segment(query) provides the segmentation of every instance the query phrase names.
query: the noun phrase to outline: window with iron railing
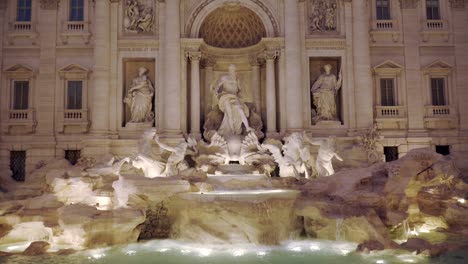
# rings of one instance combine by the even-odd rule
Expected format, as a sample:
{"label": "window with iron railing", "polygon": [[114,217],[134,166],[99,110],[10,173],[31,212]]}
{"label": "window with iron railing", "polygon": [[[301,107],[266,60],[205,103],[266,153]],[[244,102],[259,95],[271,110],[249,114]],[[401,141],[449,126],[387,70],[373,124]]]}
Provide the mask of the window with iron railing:
{"label": "window with iron railing", "polygon": [[10,169],[12,172],[12,178],[16,181],[24,181],[25,179],[26,167],[26,151],[10,151]]}
{"label": "window with iron railing", "polygon": [[76,165],[81,156],[81,151],[79,150],[65,150],[65,159],[69,161],[71,165]]}

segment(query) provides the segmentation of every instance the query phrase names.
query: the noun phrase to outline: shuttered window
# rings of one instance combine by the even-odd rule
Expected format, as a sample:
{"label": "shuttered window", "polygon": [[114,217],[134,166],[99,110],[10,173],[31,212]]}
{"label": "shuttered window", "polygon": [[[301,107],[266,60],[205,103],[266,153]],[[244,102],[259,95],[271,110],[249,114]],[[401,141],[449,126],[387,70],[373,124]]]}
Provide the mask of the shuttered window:
{"label": "shuttered window", "polygon": [[72,21],[83,21],[84,19],[84,0],[70,0],[70,15],[69,20]]}
{"label": "shuttered window", "polygon": [[377,20],[389,20],[391,19],[390,14],[390,0],[376,0],[376,16]]}
{"label": "shuttered window", "polygon": [[82,109],[82,90],[83,82],[81,81],[68,81],[67,84],[67,109]]}
{"label": "shuttered window", "polygon": [[[33,0],[17,0],[17,21],[22,22],[30,22],[31,20],[31,9],[32,5],[31,1]],[[2,0],[5,1],[7,0]]]}
{"label": "shuttered window", "polygon": [[380,79],[381,99],[381,105],[384,106],[395,106],[396,104],[395,96],[394,79],[388,79],[384,78],[386,79]]}
{"label": "shuttered window", "polygon": [[29,95],[29,81],[14,81],[13,99],[12,108],[15,110],[23,110],[28,109]]}
{"label": "shuttered window", "polygon": [[437,106],[446,105],[445,85],[445,81],[444,78],[431,78],[431,87],[432,105]]}
{"label": "shuttered window", "polygon": [[428,20],[439,20],[441,19],[440,14],[440,4],[439,0],[426,0],[426,15]]}

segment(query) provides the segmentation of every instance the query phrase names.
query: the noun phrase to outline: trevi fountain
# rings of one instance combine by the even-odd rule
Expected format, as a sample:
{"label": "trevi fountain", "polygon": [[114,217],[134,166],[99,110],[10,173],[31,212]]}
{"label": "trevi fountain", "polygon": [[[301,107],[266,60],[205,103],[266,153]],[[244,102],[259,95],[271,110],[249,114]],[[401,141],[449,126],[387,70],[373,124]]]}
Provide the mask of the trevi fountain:
{"label": "trevi fountain", "polygon": [[[66,160],[53,160],[39,164],[24,183],[16,183],[3,176],[0,209],[1,217],[0,260],[10,263],[35,259],[34,263],[95,261],[99,263],[126,263],[133,260],[139,263],[152,263],[159,261],[173,263],[235,262],[300,263],[307,261],[342,263],[394,263],[398,261],[412,263],[425,263],[441,257],[450,263],[450,252],[459,252],[467,246],[467,222],[468,207],[465,203],[468,187],[451,159],[427,149],[415,149],[399,160],[387,163],[376,160],[360,166],[344,167],[336,172],[333,164],[343,162],[351,157],[337,154],[342,149],[335,138],[310,138],[304,133],[295,132],[283,138],[262,140],[264,135],[258,128],[256,114],[238,96],[241,87],[236,76],[236,66],[230,65],[228,74],[220,77],[213,85],[212,90],[219,103],[205,124],[205,140],[189,136],[174,145],[162,143],[155,128],[143,132],[134,156],[124,157],[81,158],[74,167]],[[131,110],[131,123],[152,119],[150,98],[155,89],[145,75],[146,69],[141,67],[125,100]],[[326,94],[339,88],[335,75],[320,76],[320,83],[314,86],[323,105],[318,110],[319,118],[334,119],[334,98]],[[371,152],[381,137],[374,126],[361,135],[353,151]],[[155,143],[162,150],[158,156],[151,151]],[[317,155],[311,155],[310,148],[318,148]]]}
{"label": "trevi fountain", "polygon": [[[465,1],[442,1],[442,18],[426,20],[421,35],[401,26],[398,21],[404,19],[408,26],[419,24],[419,10],[434,10],[437,1],[293,0],[203,0],[127,0],[64,1],[50,0],[18,1],[11,0],[0,3],[0,21],[11,26],[0,46],[2,93],[2,117],[0,145],[0,263],[378,263],[468,263],[468,174],[462,149],[466,144],[466,107],[457,106],[454,85],[468,83],[460,61],[437,59],[436,54],[466,58],[466,48],[444,51],[452,37],[468,40],[461,18],[465,12]],[[434,152],[434,146],[454,144],[456,155],[442,155]],[[40,61],[25,67],[30,55],[39,44]],[[459,24],[454,33],[445,34],[447,17]],[[433,95],[414,90],[424,82],[432,86]],[[384,159],[388,149],[400,152],[392,161]],[[390,2],[393,17],[381,22],[387,7]],[[391,50],[404,50],[403,60]],[[63,26],[44,29],[60,20]],[[461,104],[467,94],[458,89]],[[35,35],[34,19],[41,21]],[[438,139],[445,132],[453,137]],[[417,50],[420,36],[424,44]],[[73,153],[76,162],[69,162]]]}

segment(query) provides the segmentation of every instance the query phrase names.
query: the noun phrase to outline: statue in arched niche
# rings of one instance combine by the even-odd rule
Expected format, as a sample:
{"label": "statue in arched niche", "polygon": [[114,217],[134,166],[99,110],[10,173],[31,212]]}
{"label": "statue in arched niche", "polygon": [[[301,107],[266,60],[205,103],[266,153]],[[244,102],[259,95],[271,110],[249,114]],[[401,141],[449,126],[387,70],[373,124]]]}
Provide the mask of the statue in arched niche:
{"label": "statue in arched niche", "polygon": [[131,117],[129,123],[148,123],[154,121],[154,114],[152,110],[152,103],[155,90],[151,81],[148,75],[148,69],[144,67],[140,67],[138,70],[138,76],[133,79],[124,101],[125,105],[126,103],[130,109]]}
{"label": "statue in arched niche", "polygon": [[212,135],[216,133],[226,138],[233,135],[243,135],[253,131],[260,139],[264,136],[261,130],[263,128],[263,124],[259,115],[254,110],[255,108],[253,104],[250,104],[243,101],[239,94],[242,88],[236,72],[236,65],[229,65],[228,73],[215,80],[210,87],[210,89],[214,94],[218,100],[218,104],[214,108],[208,115],[204,127],[205,131],[204,134],[205,138],[209,140]]}

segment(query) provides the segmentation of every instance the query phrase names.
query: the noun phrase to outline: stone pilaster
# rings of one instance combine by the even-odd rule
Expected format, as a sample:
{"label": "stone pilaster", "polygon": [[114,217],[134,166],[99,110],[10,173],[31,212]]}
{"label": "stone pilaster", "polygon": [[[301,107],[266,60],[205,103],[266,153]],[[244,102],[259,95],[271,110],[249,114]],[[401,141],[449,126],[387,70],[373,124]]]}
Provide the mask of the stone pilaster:
{"label": "stone pilaster", "polygon": [[300,14],[298,0],[285,0],[284,8],[285,28],[285,58],[287,82],[286,105],[287,119],[286,123],[288,132],[302,130],[304,125],[303,119],[302,88],[303,90],[302,79],[302,68],[300,34],[304,34],[300,30],[300,26],[299,17],[304,14]]}
{"label": "stone pilaster", "polygon": [[118,12],[120,0],[110,0],[111,3],[110,8],[111,11],[110,16],[110,81],[109,79],[111,88],[109,92],[110,97],[109,106],[109,110],[110,115],[109,126],[110,133],[113,138],[117,136],[118,126],[118,118],[116,113],[118,113],[118,105],[122,103],[122,96],[117,94],[118,67],[118,31],[119,25]]}
{"label": "stone pilaster", "polygon": [[189,52],[188,56],[191,62],[191,78],[190,85],[191,83],[190,92],[190,134],[196,138],[201,138],[200,127],[200,98],[201,100],[200,93],[200,66],[201,52]]}
{"label": "stone pilaster", "polygon": [[99,0],[95,2],[94,42],[94,86],[92,89],[93,98],[92,109],[91,132],[100,136],[107,136],[109,131],[109,109],[110,71],[110,2],[108,1]]}
{"label": "stone pilaster", "polygon": [[164,91],[164,110],[163,125],[162,129],[164,133],[177,135],[181,133],[181,78],[180,80],[181,72],[180,25],[180,0],[170,0],[165,3],[166,8],[165,37],[165,52],[165,86],[163,87]]}
{"label": "stone pilaster", "polygon": [[267,130],[267,135],[277,133],[276,116],[277,109],[276,108],[276,95],[275,72],[275,60],[278,55],[278,51],[267,51],[264,53],[266,62],[266,98]]}
{"label": "stone pilaster", "polygon": [[419,38],[414,36],[418,36],[421,28],[421,22],[418,16],[419,10],[415,8],[405,8],[402,2],[402,18],[404,22],[402,30],[404,42],[405,68],[405,76],[407,95],[407,108],[409,136],[424,136],[424,104],[423,99],[424,89],[428,88],[424,85],[421,79],[421,72],[419,42]]}
{"label": "stone pilaster", "polygon": [[[353,49],[354,71],[355,78],[354,81],[355,103],[356,123],[357,129],[368,128],[373,122],[373,89],[370,66],[371,62],[370,58],[369,35],[369,14],[367,4],[368,0],[354,0],[352,3],[353,27],[352,37]],[[354,74],[345,72],[342,74]]]}

